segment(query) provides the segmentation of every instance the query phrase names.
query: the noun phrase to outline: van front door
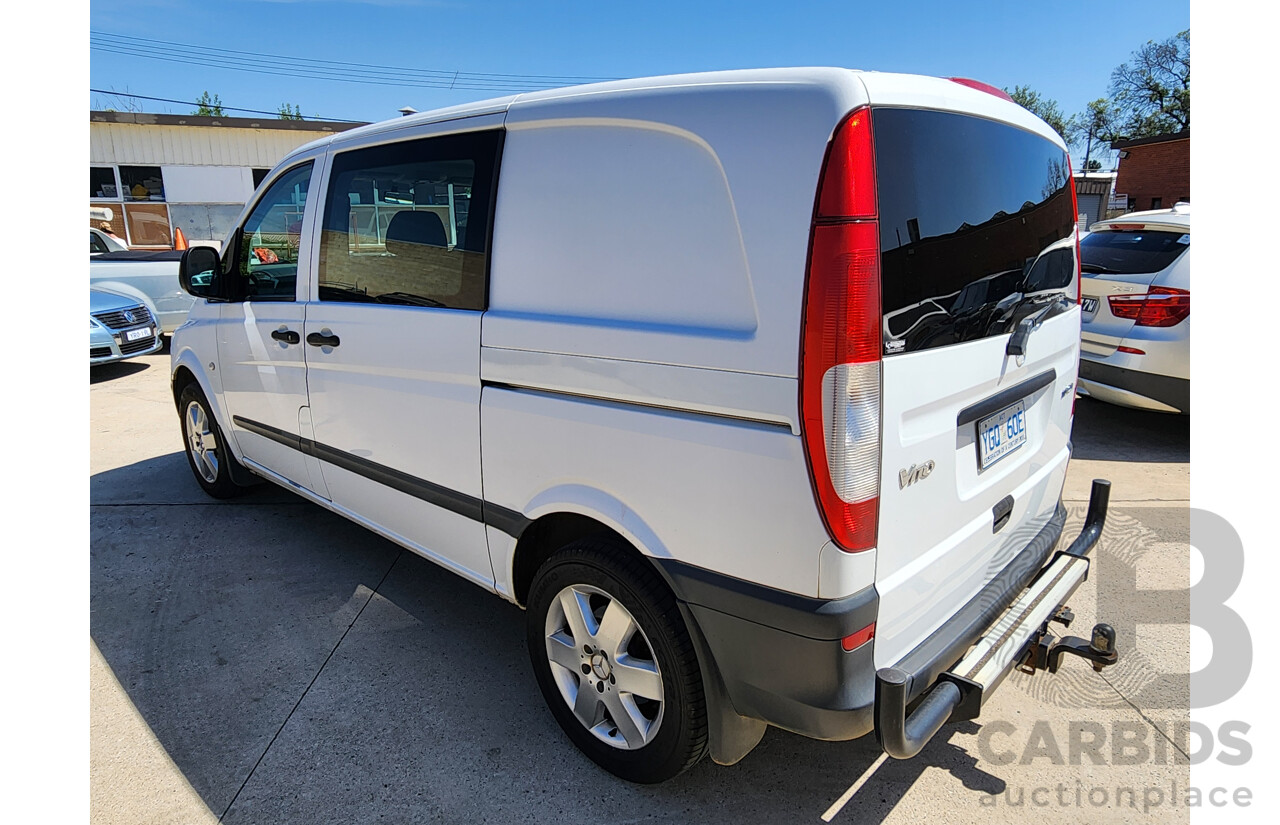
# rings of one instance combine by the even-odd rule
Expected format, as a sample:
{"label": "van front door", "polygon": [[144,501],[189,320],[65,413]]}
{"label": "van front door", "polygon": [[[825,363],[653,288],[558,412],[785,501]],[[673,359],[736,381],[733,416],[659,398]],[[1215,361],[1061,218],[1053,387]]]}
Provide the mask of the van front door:
{"label": "van front door", "polygon": [[299,254],[307,241],[308,193],[315,163],[307,161],[284,171],[270,184],[224,252],[223,277],[227,279],[218,327],[218,354],[226,407],[231,417],[231,431],[247,462],[269,471],[294,485],[323,495],[323,481],[308,469],[308,460],[301,448],[300,416],[304,414],[307,401],[306,371],[302,338],[305,304],[298,300],[297,285],[306,282],[306,257]]}
{"label": "van front door", "polygon": [[479,354],[481,317],[485,304],[486,250],[499,133],[493,130],[423,138],[333,154],[322,217],[317,278],[306,312],[304,343],[315,451],[332,503],[433,560],[486,587],[493,584],[481,505],[479,406]]}

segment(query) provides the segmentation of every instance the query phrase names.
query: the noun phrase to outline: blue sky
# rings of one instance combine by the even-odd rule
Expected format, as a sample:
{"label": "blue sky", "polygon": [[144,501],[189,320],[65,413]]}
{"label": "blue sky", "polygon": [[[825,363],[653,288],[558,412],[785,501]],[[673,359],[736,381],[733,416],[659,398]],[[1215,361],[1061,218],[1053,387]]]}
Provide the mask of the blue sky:
{"label": "blue sky", "polygon": [[[1110,72],[1148,39],[1161,40],[1190,27],[1190,5],[1186,2],[923,2],[905,3],[825,2],[762,3],[730,2],[496,2],[451,0],[94,0],[89,9],[91,41],[89,87],[190,102],[207,89],[228,106],[273,111],[282,103],[297,104],[307,116],[375,121],[395,116],[402,105],[422,110],[506,94],[497,84],[529,85],[546,82],[525,78],[485,78],[488,89],[411,88],[284,76],[155,59],[178,56],[176,44],[195,46],[188,54],[216,56],[227,65],[246,65],[244,53],[254,53],[278,73],[296,71],[301,58],[435,71],[447,78],[454,72],[528,76],[627,77],[734,68],[821,65],[975,78],[1003,87],[1026,84],[1059,103],[1068,115],[1105,94]],[[190,105],[136,100],[142,111],[188,113]],[[120,99],[89,93],[89,106],[124,108]],[[346,77],[357,76],[334,65],[328,68]]]}

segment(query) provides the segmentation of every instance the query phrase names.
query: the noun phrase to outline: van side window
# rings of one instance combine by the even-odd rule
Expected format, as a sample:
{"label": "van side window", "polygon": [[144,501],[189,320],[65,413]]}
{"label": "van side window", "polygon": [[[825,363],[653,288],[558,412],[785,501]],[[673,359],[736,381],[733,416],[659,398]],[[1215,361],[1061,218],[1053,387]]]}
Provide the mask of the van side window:
{"label": "van side window", "polygon": [[307,162],[286,172],[276,180],[255,206],[244,225],[236,254],[234,294],[236,298],[251,301],[294,301],[302,224],[308,187],[312,171],[312,162]]}
{"label": "van side window", "polygon": [[344,152],[334,157],[323,220],[318,276],[320,301],[366,302],[476,310],[485,309],[488,229],[493,197],[495,164],[500,132],[489,131],[422,139]]}

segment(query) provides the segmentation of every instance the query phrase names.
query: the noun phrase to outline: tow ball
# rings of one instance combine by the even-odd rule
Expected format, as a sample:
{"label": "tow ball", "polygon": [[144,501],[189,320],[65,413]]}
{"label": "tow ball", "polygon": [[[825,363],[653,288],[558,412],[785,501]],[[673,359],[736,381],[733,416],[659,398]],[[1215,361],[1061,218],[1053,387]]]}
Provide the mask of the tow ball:
{"label": "tow ball", "polygon": [[[1056,673],[1061,665],[1063,654],[1071,654],[1091,661],[1094,671],[1099,672],[1117,661],[1116,634],[1113,627],[1105,623],[1094,624],[1089,640],[1074,636],[1057,639],[1046,627],[1020,667],[1023,672],[1032,673],[1037,670],[1046,670],[1050,673]],[[1058,621],[1068,627],[1073,617],[1069,609],[1065,608],[1050,621]]]}

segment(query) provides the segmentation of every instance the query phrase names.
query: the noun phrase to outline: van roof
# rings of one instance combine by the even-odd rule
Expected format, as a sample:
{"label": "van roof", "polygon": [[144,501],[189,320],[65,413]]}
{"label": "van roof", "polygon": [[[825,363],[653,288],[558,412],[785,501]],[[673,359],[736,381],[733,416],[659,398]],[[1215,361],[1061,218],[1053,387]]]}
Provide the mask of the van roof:
{"label": "van roof", "polygon": [[368,136],[453,120],[554,103],[597,102],[642,91],[687,89],[691,87],[792,85],[828,87],[846,95],[854,85],[857,96],[872,103],[956,111],[1004,121],[1047,138],[1065,148],[1061,138],[1041,120],[1016,103],[944,78],[831,67],[799,67],[735,70],[656,76],[584,84],[494,98],[412,114],[372,123],[318,139],[298,148],[293,154],[300,154],[327,144],[360,141]]}

